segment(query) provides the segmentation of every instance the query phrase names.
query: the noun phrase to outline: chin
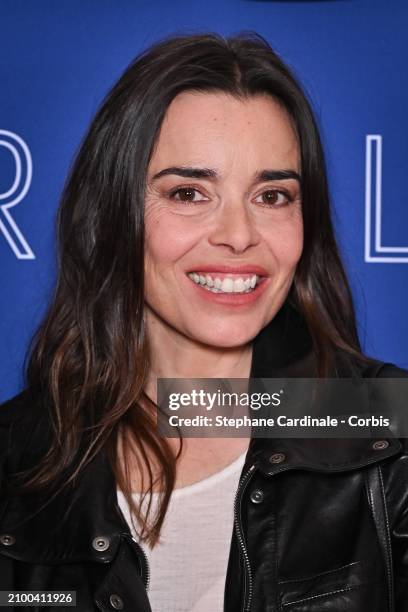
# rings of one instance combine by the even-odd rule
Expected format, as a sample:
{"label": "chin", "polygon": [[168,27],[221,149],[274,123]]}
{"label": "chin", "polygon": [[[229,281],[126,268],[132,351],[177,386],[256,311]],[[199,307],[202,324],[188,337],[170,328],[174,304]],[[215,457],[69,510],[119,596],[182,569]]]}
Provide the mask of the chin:
{"label": "chin", "polygon": [[212,329],[203,330],[203,329],[198,330],[194,333],[191,333],[190,337],[194,338],[198,341],[209,346],[216,348],[237,348],[241,346],[244,346],[251,342],[263,327],[261,324],[255,326],[253,321],[251,325],[235,324],[235,325],[226,323],[218,326],[214,325]]}

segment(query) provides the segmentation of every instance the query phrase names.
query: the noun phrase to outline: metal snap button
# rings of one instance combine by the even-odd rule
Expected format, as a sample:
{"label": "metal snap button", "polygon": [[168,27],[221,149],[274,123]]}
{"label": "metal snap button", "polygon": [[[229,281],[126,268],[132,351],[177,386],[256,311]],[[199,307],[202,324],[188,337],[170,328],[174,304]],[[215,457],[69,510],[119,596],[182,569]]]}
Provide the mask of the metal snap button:
{"label": "metal snap button", "polygon": [[110,539],[107,537],[103,536],[99,536],[95,538],[94,538],[92,542],[92,544],[93,548],[99,552],[101,552],[105,551],[109,548],[110,544]]}
{"label": "metal snap button", "polygon": [[117,610],[119,610],[123,609],[124,605],[122,598],[117,594],[111,594],[109,598],[109,600],[111,607]]}
{"label": "metal snap button", "polygon": [[278,452],[273,454],[272,454],[269,459],[270,463],[277,464],[281,463],[281,462],[285,461],[286,457],[284,453],[280,452]]}
{"label": "metal snap button", "polygon": [[372,448],[375,450],[382,450],[386,449],[389,445],[389,442],[385,440],[377,440],[372,444]]}
{"label": "metal snap button", "polygon": [[260,489],[256,489],[252,491],[250,495],[250,499],[254,504],[258,504],[262,502],[264,499],[264,494],[262,490]]}
{"label": "metal snap button", "polygon": [[14,544],[15,542],[15,537],[9,534],[2,534],[0,537],[0,542],[5,546],[10,546]]}

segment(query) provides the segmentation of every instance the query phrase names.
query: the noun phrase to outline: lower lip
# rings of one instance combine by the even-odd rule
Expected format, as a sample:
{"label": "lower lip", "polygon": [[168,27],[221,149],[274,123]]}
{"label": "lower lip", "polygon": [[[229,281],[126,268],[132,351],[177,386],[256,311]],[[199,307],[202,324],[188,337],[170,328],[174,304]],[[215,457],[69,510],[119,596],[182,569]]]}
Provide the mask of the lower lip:
{"label": "lower lip", "polygon": [[189,281],[196,289],[201,297],[213,303],[215,303],[232,306],[242,306],[254,303],[262,294],[268,284],[269,278],[263,278],[256,286],[254,290],[248,293],[216,293],[204,288],[203,286],[197,284],[188,277],[187,277]]}

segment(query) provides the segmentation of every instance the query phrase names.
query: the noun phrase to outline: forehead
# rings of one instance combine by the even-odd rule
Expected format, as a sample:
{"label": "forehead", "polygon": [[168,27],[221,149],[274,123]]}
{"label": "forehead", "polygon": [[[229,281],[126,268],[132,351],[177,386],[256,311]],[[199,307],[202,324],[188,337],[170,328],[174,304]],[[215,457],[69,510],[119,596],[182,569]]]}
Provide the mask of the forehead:
{"label": "forehead", "polygon": [[165,163],[188,163],[212,165],[225,170],[232,164],[281,167],[299,169],[299,150],[297,136],[287,111],[271,97],[264,94],[257,95],[247,98],[238,98],[222,92],[195,92],[190,91],[179,94],[172,102],[165,115],[151,160],[151,172],[157,171]]}

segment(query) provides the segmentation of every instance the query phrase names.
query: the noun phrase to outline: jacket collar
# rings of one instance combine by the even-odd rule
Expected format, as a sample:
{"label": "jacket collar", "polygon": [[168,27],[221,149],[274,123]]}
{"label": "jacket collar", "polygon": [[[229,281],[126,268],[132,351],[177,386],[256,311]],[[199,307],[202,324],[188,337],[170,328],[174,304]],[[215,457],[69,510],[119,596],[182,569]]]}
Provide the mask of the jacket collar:
{"label": "jacket collar", "polygon": [[[28,562],[49,564],[88,560],[105,563],[115,558],[122,533],[130,536],[128,526],[117,505],[116,483],[105,452],[101,452],[85,470],[72,489],[66,488],[49,502],[50,494],[33,494],[23,497],[10,498],[0,521],[0,532],[15,538],[14,544],[0,545],[2,553],[14,558]],[[385,449],[375,450],[370,439],[337,440],[333,439],[275,439],[253,438],[247,454],[245,470],[247,465],[256,463],[261,472],[267,476],[291,469],[299,469],[323,472],[335,472],[352,470],[396,454],[402,449],[399,440],[390,439]],[[263,329],[254,341],[251,378],[280,377],[304,377],[313,376],[314,361],[311,337],[303,320],[297,312],[286,303],[267,327]],[[19,457],[19,468],[33,466],[40,442],[46,438],[47,422],[44,409],[36,421],[36,427],[28,433],[30,441],[25,449],[22,464]],[[43,511],[36,511],[47,503]]]}
{"label": "jacket collar", "polygon": [[[1,534],[12,535],[12,543],[5,546],[0,544],[0,552],[13,558],[30,563],[39,563],[50,564],[81,561],[95,561],[103,563],[111,561],[116,555],[122,534],[130,535],[129,528],[117,505],[116,483],[105,452],[101,452],[86,468],[80,476],[74,486],[63,489],[57,496],[53,496],[52,492],[31,494],[23,497],[10,497],[0,521]],[[5,542],[3,537],[0,542]]]}
{"label": "jacket collar", "polygon": [[[319,439],[315,438],[252,438],[246,464],[255,462],[262,473],[268,476],[291,469],[301,469],[328,473],[353,470],[376,462],[397,454],[402,448],[401,443],[391,435],[380,445],[375,445],[376,440],[369,438],[338,439],[332,438]],[[286,302],[268,326],[263,329],[254,341],[251,378],[314,378],[316,362],[312,339],[304,319],[295,308]],[[339,354],[335,356],[332,377],[350,377],[357,372],[360,376],[373,376],[382,362],[378,362],[370,371],[363,371],[355,362],[342,358]]]}

